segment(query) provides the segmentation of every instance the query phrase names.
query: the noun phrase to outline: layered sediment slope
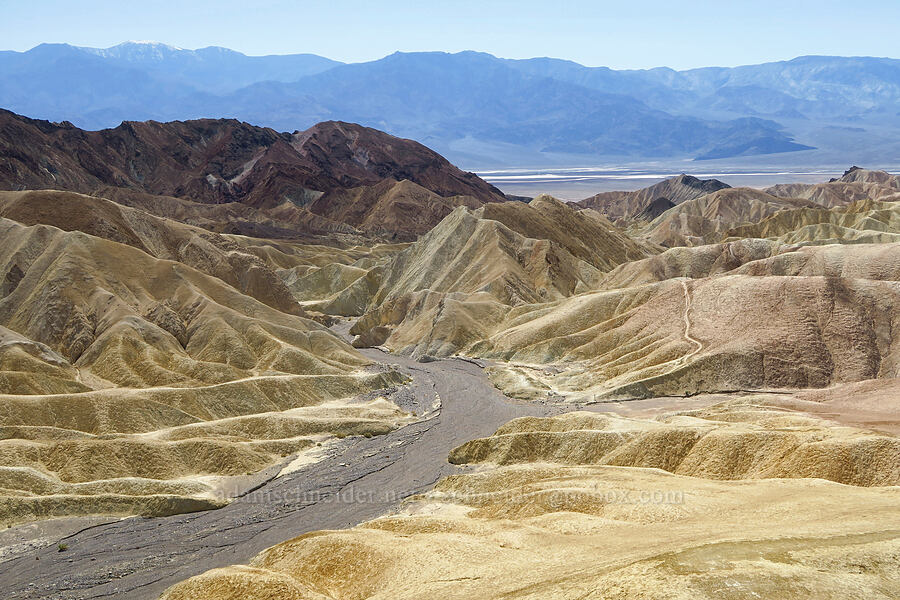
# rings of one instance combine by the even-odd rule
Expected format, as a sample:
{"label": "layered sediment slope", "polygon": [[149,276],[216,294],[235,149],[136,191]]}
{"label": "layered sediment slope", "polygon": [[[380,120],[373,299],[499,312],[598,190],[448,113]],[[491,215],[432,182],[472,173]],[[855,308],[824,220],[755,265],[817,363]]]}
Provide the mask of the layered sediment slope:
{"label": "layered sediment slope", "polygon": [[451,451],[450,461],[457,464],[487,463],[505,465],[549,462],[570,465],[611,465],[659,469],[680,475],[722,480],[785,478],[816,478],[857,486],[900,486],[900,438],[848,427],[842,427],[821,419],[779,409],[759,407],[751,396],[701,409],[650,419],[639,419],[583,412],[575,412],[552,418],[521,418],[504,425],[491,437],[471,441]]}
{"label": "layered sediment slope", "polygon": [[894,194],[900,193],[900,177],[881,171],[876,171],[852,167],[840,178],[828,182],[817,184],[779,184],[766,189],[765,192],[771,195],[787,198],[799,198],[811,200],[827,208],[831,208],[865,200],[878,200]]}
{"label": "layered sediment slope", "polygon": [[[275,309],[287,287],[258,285],[253,290],[258,299],[224,282],[229,272],[248,285],[251,274],[222,259],[228,255],[212,242],[204,246],[186,226],[156,224],[153,237],[123,210],[89,222],[111,238],[127,234],[132,245],[73,231],[0,219],[0,361],[3,411],[0,423],[0,519],[9,524],[44,517],[80,514],[160,514],[214,507],[225,500],[215,494],[220,477],[253,473],[332,435],[384,433],[408,419],[395,405],[369,393],[403,383],[397,372],[367,369],[369,362],[324,327],[295,313]],[[180,262],[162,259],[135,247],[153,240],[157,254],[169,252],[168,240],[181,249],[200,246]],[[184,264],[194,261],[214,272],[216,265],[227,270],[217,278]],[[347,401],[360,394],[371,394],[369,403],[353,404]]]}
{"label": "layered sediment slope", "polygon": [[747,188],[731,188],[714,180],[703,181],[686,176],[667,180],[653,186],[632,192],[609,192],[575,203],[576,207],[595,210],[614,220],[634,237],[667,247],[696,246],[743,238],[778,238],[785,243],[877,243],[897,240],[891,237],[896,226],[890,213],[895,212],[900,190],[900,178],[883,171],[874,171],[853,167],[842,177],[822,184],[781,184],[762,190]]}
{"label": "layered sediment slope", "polygon": [[367,233],[399,241],[412,241],[432,228],[455,208],[462,205],[475,210],[483,203],[475,196],[459,195],[443,197],[409,180],[396,181],[392,179],[386,179],[379,183],[371,186],[335,190],[322,196],[310,204],[309,210],[330,220],[347,224]]}
{"label": "layered sediment slope", "polygon": [[622,192],[616,191],[599,193],[576,204],[582,208],[594,209],[611,219],[641,219],[652,220],[660,206],[674,206],[729,187],[728,185],[715,179],[702,180],[686,174],[668,179],[647,188],[631,192]]}
{"label": "layered sediment slope", "polygon": [[474,212],[459,207],[427,234],[398,254],[384,268],[384,276],[367,312],[350,331],[359,336],[355,343],[362,345],[386,344],[392,348],[417,355],[426,354],[445,356],[462,350],[487,337],[513,306],[528,305],[556,300],[591,289],[612,266],[649,255],[651,250],[628,237],[603,218],[579,212],[550,197],[539,197],[528,204],[514,203],[483,207]]}
{"label": "layered sediment slope", "polygon": [[[367,313],[354,325],[355,345],[382,345],[414,356],[462,354],[495,360],[489,371],[496,385],[512,396],[531,399],[563,396],[570,400],[624,399],[748,389],[825,387],[832,384],[898,376],[894,326],[898,303],[898,259],[894,239],[900,230],[895,203],[866,201],[825,209],[807,200],[784,200],[747,188],[726,188],[680,204],[647,225],[643,235],[677,245],[661,254],[653,244],[630,236],[590,210],[577,211],[545,196],[528,205],[512,203],[485,206],[472,214],[460,208],[424,237],[384,265],[382,282]],[[704,237],[728,242],[703,245]],[[544,247],[550,250],[539,258],[534,249]]]}
{"label": "layered sediment slope", "polygon": [[518,396],[573,394],[589,399],[643,397],[745,389],[822,387],[833,383],[899,376],[895,326],[900,289],[898,282],[832,278],[819,276],[773,277],[730,275],[692,281],[676,280],[625,289],[584,294],[550,304],[515,308],[492,336],[471,348],[471,354],[505,359],[492,368],[494,380],[504,390]]}
{"label": "layered sediment slope", "polygon": [[222,280],[241,292],[283,312],[301,314],[300,306],[272,267],[259,257],[245,250],[239,242],[232,238],[124,206],[105,199],[68,192],[48,191],[0,192],[0,216],[25,225],[47,225],[67,231],[76,231],[133,247],[159,259],[175,261]]}
{"label": "layered sediment slope", "polygon": [[786,244],[774,239],[747,238],[724,243],[692,247],[676,247],[646,259],[626,263],[609,272],[599,284],[598,289],[619,289],[682,277],[697,279],[729,273],[760,276],[817,276],[833,278],[862,279],[900,281],[900,246],[897,242],[844,245],[833,244],[813,245]]}
{"label": "layered sediment slope", "polygon": [[809,200],[779,198],[751,188],[729,188],[699,197],[685,202],[666,211],[649,223],[643,233],[650,241],[667,247],[680,246],[695,246],[721,241],[725,231],[746,223],[755,223],[778,212],[790,209],[819,209],[819,205]]}
{"label": "layered sediment slope", "polygon": [[789,244],[828,244],[883,243],[900,241],[900,195],[895,194],[886,197],[881,201],[863,200],[829,209],[820,208],[812,209],[786,210],[771,215],[761,220],[734,227],[723,234],[723,239],[754,238],[766,238]]}
{"label": "layered sediment slope", "polygon": [[850,429],[796,413],[755,408],[752,402],[745,406],[718,406],[703,411],[645,420],[577,413],[549,419],[523,418],[503,426],[494,436],[465,444],[451,453],[452,462],[487,462],[478,473],[446,477],[430,492],[412,500],[399,512],[345,531],[322,531],[299,537],[262,552],[247,565],[215,569],[174,586],[161,596],[166,600],[218,598],[423,598],[438,595],[453,598],[653,598],[844,598],[858,593],[870,598],[893,598],[900,590],[896,567],[900,536],[897,530],[900,467],[896,438]]}
{"label": "layered sediment slope", "polygon": [[312,243],[338,245],[368,242],[368,237],[352,226],[314,214],[305,207],[287,202],[269,209],[260,209],[238,202],[231,202],[223,204],[209,204],[170,196],[150,194],[132,189],[110,186],[103,186],[92,192],[93,196],[109,199],[119,204],[135,208],[150,214],[202,228],[216,233],[240,235],[257,238],[282,239]]}

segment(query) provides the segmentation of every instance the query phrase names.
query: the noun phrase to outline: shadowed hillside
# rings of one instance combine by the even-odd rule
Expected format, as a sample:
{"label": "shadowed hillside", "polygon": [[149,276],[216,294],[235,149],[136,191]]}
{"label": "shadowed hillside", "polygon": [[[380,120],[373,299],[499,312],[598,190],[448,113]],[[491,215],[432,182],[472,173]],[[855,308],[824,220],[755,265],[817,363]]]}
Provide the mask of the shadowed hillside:
{"label": "shadowed hillside", "polygon": [[[643,189],[632,192],[604,192],[576,203],[581,207],[594,209],[611,219],[622,219],[645,218],[651,214],[656,218],[660,205],[665,206],[664,210],[673,206],[728,187],[725,183],[714,179],[702,180],[684,174]],[[648,213],[648,209],[655,209]]]}
{"label": "shadowed hillside", "polygon": [[[471,204],[506,200],[501,192],[471,173],[462,172],[439,155],[420,144],[349,123],[326,122],[302,132],[281,133],[232,120],[207,120],[165,123],[125,123],[114,129],[93,132],[80,130],[69,124],[56,124],[28,119],[5,111],[0,112],[0,187],[7,189],[61,189],[91,194],[107,186],[210,204],[239,203],[258,209],[270,209],[284,205],[305,207],[329,192],[374,185],[390,180],[408,180],[434,193],[434,201],[442,205],[444,197],[466,196]],[[311,213],[327,217],[334,213],[330,203],[310,206]],[[374,190],[367,195],[377,196],[390,190]],[[444,214],[437,209],[432,225]],[[402,222],[393,224],[405,232]]]}

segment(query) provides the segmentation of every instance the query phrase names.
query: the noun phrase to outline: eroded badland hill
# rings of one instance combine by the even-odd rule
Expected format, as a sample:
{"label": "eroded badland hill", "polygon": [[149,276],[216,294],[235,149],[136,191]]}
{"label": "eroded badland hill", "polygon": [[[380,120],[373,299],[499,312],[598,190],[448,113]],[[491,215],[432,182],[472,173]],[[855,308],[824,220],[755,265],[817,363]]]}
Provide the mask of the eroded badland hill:
{"label": "eroded badland hill", "polygon": [[0,269],[0,525],[0,585],[13,597],[219,599],[482,598],[897,598],[900,587],[900,177],[856,167],[834,181],[754,190],[684,175],[635,192],[603,193],[571,205],[547,196],[517,202],[419,144],[348,123],[327,122],[289,135],[231,120],[130,123],[96,133],[3,112],[0,116]]}

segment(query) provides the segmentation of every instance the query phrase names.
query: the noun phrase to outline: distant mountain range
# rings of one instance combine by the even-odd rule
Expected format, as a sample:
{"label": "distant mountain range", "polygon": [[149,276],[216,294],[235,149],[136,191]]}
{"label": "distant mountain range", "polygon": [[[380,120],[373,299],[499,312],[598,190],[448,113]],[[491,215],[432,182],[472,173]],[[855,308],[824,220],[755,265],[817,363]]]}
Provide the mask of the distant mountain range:
{"label": "distant mountain range", "polygon": [[[733,68],[708,68],[680,71],[664,68],[630,71],[586,67],[573,62],[547,58],[508,60],[481,53],[398,53],[368,63],[344,64],[311,54],[251,57],[220,47],[185,50],[157,43],[129,42],[105,50],[60,44],[44,44],[26,52],[0,52],[0,106],[31,117],[70,122],[87,129],[114,127],[124,120],[161,120],[232,117],[281,130],[302,130],[322,120],[351,121],[421,141],[466,166],[512,163],[591,162],[607,156],[622,160],[671,159],[729,159],[795,152],[813,162],[824,160],[877,162],[897,155],[900,124],[900,59],[805,56],[789,61]],[[864,153],[845,156],[850,148]]]}

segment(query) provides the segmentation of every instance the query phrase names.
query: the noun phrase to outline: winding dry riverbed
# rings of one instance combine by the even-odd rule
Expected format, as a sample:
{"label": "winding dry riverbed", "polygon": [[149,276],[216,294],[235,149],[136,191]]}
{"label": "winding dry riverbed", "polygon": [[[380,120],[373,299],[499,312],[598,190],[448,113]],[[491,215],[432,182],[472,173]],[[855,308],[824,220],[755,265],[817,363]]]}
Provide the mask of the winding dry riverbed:
{"label": "winding dry riverbed", "polygon": [[[331,447],[322,460],[268,481],[219,510],[158,518],[131,518],[110,522],[80,521],[86,528],[72,533],[73,522],[58,524],[59,535],[52,545],[22,550],[0,559],[0,588],[5,598],[100,598],[120,595],[132,599],[154,598],[171,584],[215,567],[244,562],[267,547],[312,530],[346,528],[388,512],[406,496],[428,489],[441,477],[460,470],[446,462],[449,450],[465,441],[492,433],[498,426],[517,416],[555,414],[573,407],[518,402],[507,398],[494,388],[476,363],[458,359],[422,363],[376,350],[364,350],[372,360],[396,366],[413,378],[413,384],[397,393],[405,395],[400,404],[424,413],[440,396],[441,409],[422,420],[382,436],[348,438]],[[56,541],[66,544],[66,551],[59,552]]]}

